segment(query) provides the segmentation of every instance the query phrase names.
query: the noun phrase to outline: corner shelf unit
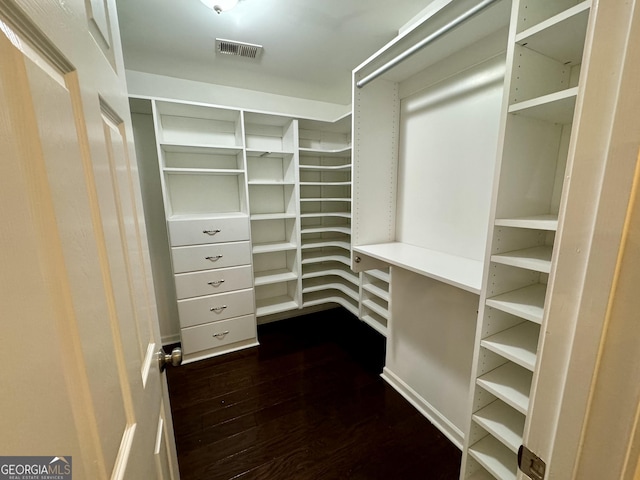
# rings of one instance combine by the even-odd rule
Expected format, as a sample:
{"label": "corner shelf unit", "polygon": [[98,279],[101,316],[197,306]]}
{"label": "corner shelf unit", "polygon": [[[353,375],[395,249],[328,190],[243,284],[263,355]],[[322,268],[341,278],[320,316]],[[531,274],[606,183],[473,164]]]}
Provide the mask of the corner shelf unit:
{"label": "corner shelf unit", "polygon": [[305,120],[299,120],[299,157],[301,242],[302,258],[302,282],[303,306],[313,306],[325,303],[338,303],[358,317],[360,312],[359,275],[350,270],[351,225],[351,116],[347,115],[334,123]]}
{"label": "corner shelf unit", "polygon": [[553,274],[555,233],[557,229],[575,107],[581,91],[579,82],[591,1],[564,0],[555,2],[533,2],[526,0],[513,0],[516,23],[511,25],[506,87],[508,98],[503,116],[504,139],[494,196],[494,211],[490,223],[490,253],[485,260],[485,289],[482,293],[475,347],[470,398],[471,417],[463,454],[462,479],[475,478],[517,479],[517,449],[523,443],[530,411],[530,395],[540,347],[540,332],[544,330],[549,278]]}

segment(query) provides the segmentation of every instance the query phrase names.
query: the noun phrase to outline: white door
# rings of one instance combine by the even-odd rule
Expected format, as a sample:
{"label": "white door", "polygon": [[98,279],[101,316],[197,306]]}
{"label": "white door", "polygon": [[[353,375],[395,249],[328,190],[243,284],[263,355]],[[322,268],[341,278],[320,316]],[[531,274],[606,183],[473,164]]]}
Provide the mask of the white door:
{"label": "white door", "polygon": [[0,291],[2,319],[0,328],[4,360],[0,369],[0,455],[63,457],[72,464],[73,479],[178,479],[178,471],[165,378],[159,370],[156,357],[160,341],[135,159],[114,0],[0,0]]}

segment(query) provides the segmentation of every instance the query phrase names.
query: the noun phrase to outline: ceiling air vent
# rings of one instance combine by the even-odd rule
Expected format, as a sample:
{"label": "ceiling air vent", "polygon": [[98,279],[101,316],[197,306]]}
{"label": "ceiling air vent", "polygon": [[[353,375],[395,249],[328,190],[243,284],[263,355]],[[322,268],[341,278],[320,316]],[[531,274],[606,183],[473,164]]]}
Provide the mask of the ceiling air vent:
{"label": "ceiling air vent", "polygon": [[255,59],[258,58],[263,48],[261,45],[252,44],[222,39],[216,39],[216,51],[221,54],[227,55],[238,56]]}

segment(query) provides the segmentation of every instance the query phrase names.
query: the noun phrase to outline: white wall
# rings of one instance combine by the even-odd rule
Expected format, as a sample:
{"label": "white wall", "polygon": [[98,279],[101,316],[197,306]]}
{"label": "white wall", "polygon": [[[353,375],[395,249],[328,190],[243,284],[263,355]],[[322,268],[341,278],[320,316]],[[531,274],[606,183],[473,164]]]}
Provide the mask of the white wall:
{"label": "white wall", "polygon": [[383,377],[403,394],[451,440],[461,449],[468,416],[469,379],[471,375],[477,312],[480,296],[403,269],[392,267],[392,284],[391,311],[385,368]]}
{"label": "white wall", "polygon": [[401,101],[398,184],[396,221],[396,241],[475,260],[483,260],[485,251],[490,209],[494,167],[498,142],[503,86],[504,60],[499,56],[411,95]]}
{"label": "white wall", "polygon": [[153,273],[155,294],[161,335],[163,344],[179,342],[180,336],[175,288],[172,275],[170,254],[160,182],[160,177],[153,124],[153,120],[151,114],[132,113],[132,121],[145,218],[151,263]]}
{"label": "white wall", "polygon": [[281,114],[296,117],[332,121],[350,112],[351,105],[342,105],[237,88],[200,82],[135,71],[127,70],[126,75],[129,96],[151,97],[172,99],[196,102]]}

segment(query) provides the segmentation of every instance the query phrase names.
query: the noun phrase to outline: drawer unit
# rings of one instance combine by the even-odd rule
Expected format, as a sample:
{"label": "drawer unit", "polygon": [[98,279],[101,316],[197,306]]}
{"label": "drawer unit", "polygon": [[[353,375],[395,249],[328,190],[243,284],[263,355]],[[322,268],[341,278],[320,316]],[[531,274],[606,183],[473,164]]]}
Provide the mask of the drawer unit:
{"label": "drawer unit", "polygon": [[254,313],[254,293],[253,289],[248,289],[178,301],[178,311],[182,328],[198,325]]}
{"label": "drawer unit", "polygon": [[185,352],[192,353],[215,348],[254,338],[256,337],[256,323],[254,314],[240,317],[182,329],[181,333],[182,339],[182,347]]}
{"label": "drawer unit", "polygon": [[177,297],[179,300],[189,298],[208,295],[223,293],[236,290],[252,288],[253,284],[252,270],[250,265],[226,268],[196,272],[184,273],[175,275],[175,282]]}
{"label": "drawer unit", "polygon": [[[257,345],[253,260],[247,159],[242,110],[201,104],[197,105],[165,99],[136,100],[146,104],[145,111],[152,111],[160,180],[168,240],[158,235],[150,236],[157,249],[169,247],[171,251],[172,274],[176,293],[162,300],[176,302],[181,340],[185,363],[198,360]],[[256,167],[264,173],[259,179],[271,180],[265,175],[273,170],[280,172],[293,171],[292,167],[285,169],[281,160],[279,171],[276,160],[267,159]],[[276,199],[270,197],[260,200],[271,208]],[[294,137],[294,129],[290,127],[290,137]],[[291,144],[291,158],[295,150]],[[157,245],[162,240],[166,245]]]}
{"label": "drawer unit", "polygon": [[236,241],[245,241],[250,239],[249,231],[250,232],[249,220],[247,216],[240,216],[236,217],[228,217],[204,219],[189,219],[169,220],[168,223],[170,242],[172,246],[196,245]]}
{"label": "drawer unit", "polygon": [[172,255],[174,272],[175,274],[187,272],[251,264],[251,247],[250,242],[235,242],[233,243],[225,243],[206,245],[183,247],[176,247],[172,248]]}

